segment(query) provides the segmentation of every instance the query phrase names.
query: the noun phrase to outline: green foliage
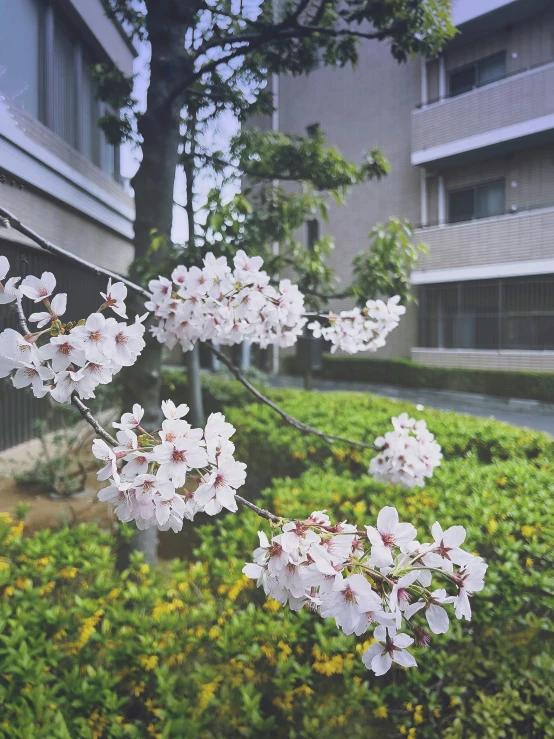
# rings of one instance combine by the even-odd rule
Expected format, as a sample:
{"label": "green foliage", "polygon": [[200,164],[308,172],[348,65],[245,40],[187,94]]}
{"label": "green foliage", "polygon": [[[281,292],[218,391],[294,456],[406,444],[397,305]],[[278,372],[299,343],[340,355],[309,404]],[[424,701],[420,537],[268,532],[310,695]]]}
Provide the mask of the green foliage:
{"label": "green foliage", "polygon": [[98,122],[109,143],[115,146],[125,141],[131,141],[133,137],[132,109],[137,104],[137,100],[133,97],[133,78],[125,76],[113,62],[104,62],[92,65],[90,69],[92,78],[96,84],[97,98],[106,103],[109,108],[103,115]]}
{"label": "green foliage", "polygon": [[[331,379],[381,383],[400,386],[454,390],[517,398],[524,398],[547,402],[554,402],[554,373],[522,370],[488,370],[464,368],[445,368],[418,364],[406,359],[376,359],[363,357],[335,356],[325,355],[324,360],[323,375]],[[288,362],[287,370],[296,373],[294,358]]]}
{"label": "green foliage", "polygon": [[411,273],[417,264],[420,255],[429,253],[424,244],[412,244],[414,230],[408,222],[391,217],[387,224],[377,224],[369,234],[370,244],[369,249],[358,254],[354,259],[354,280],[349,293],[355,298],[360,306],[364,306],[368,298],[374,299],[379,297],[399,295],[402,303],[411,302],[413,298],[410,292]]}
{"label": "green foliage", "polygon": [[365,154],[362,167],[347,161],[335,147],[326,147],[324,133],[318,128],[308,136],[289,135],[271,131],[261,131],[253,127],[249,127],[242,130],[231,143],[230,152],[233,159],[237,158],[237,167],[256,182],[278,179],[309,183],[315,190],[324,190],[344,194],[354,185],[373,179],[381,179],[391,169],[381,151],[377,149]]}
{"label": "green foliage", "polygon": [[[245,400],[236,384],[217,378],[209,390],[236,407],[226,413],[237,427],[240,454],[260,478],[277,477],[261,494],[250,485],[249,496],[281,514],[302,516],[325,507],[331,515],[364,525],[385,505],[394,505],[424,533],[434,521],[467,526],[469,546],[487,558],[490,564],[485,591],[475,596],[473,622],[453,625],[451,633],[435,638],[432,650],[416,650],[419,670],[398,670],[377,679],[361,663],[362,640],[340,634],[333,624],[304,611],[294,615],[266,598],[240,572],[257,543],[256,531],[267,525],[249,511],[219,517],[195,529],[201,539],[193,560],[152,571],[136,554],[128,571],[114,571],[113,537],[90,525],[22,537],[22,524],[0,515],[0,520],[0,664],[0,735],[6,739],[138,737],[191,738],[276,737],[284,739],[335,739],[342,736],[376,739],[405,735],[425,739],[537,738],[553,736],[554,703],[552,646],[554,489],[553,484],[553,442],[547,437],[500,424],[457,415],[426,411],[424,417],[445,447],[446,459],[425,488],[408,491],[377,483],[364,472],[368,460],[350,447],[327,448],[280,423],[261,406],[240,407]],[[303,395],[293,391],[279,391],[286,408],[308,422],[369,439],[384,431],[401,405],[356,394]],[[166,388],[181,392],[180,372],[165,375]]]}

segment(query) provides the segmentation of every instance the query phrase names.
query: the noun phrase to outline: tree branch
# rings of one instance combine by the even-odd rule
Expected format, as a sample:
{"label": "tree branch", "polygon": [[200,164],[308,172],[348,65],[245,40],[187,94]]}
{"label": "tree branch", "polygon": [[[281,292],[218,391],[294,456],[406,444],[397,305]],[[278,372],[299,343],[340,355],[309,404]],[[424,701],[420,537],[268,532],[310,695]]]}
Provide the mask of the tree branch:
{"label": "tree branch", "polygon": [[281,519],[272,513],[264,509],[257,506],[241,496],[235,493],[235,499],[240,503],[246,507],[252,510],[259,516],[265,519],[274,523],[279,523]]}
{"label": "tree branch", "polygon": [[23,223],[14,214],[0,206],[0,216],[6,219],[14,229],[26,236],[46,251],[53,254],[74,262],[87,269],[93,272],[98,276],[103,275],[114,280],[122,282],[130,289],[149,300],[151,296],[149,292],[120,274],[112,272],[96,265],[71,253],[47,240],[42,237]]}
{"label": "tree branch", "polygon": [[239,382],[254,395],[257,399],[271,408],[282,417],[284,421],[298,430],[303,433],[315,435],[323,439],[330,444],[336,441],[367,449],[375,450],[375,446],[360,441],[349,439],[345,437],[329,434],[306,424],[293,417],[264,395],[247,380],[236,365],[210,343],[204,344],[230,371]]}

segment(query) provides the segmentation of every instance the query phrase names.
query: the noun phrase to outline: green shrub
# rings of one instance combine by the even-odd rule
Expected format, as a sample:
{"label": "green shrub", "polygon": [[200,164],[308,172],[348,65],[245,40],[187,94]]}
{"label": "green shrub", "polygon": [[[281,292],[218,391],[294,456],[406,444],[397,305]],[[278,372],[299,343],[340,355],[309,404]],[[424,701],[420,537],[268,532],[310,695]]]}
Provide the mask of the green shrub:
{"label": "green shrub", "polygon": [[[323,376],[330,379],[376,383],[406,387],[442,389],[487,394],[504,397],[531,399],[546,402],[554,402],[554,372],[544,372],[470,369],[466,368],[449,368],[429,366],[415,363],[407,359],[378,359],[363,357],[335,356],[325,355],[324,359]],[[288,358],[287,370],[296,373],[294,358]]]}
{"label": "green shrub", "polygon": [[[391,417],[405,411],[425,420],[441,445],[446,458],[457,458],[475,455],[481,463],[488,464],[497,459],[526,458],[540,464],[544,455],[554,455],[554,444],[546,435],[491,420],[432,410],[418,411],[413,405],[358,393],[308,393],[292,390],[282,390],[279,405],[302,421],[325,431],[371,444],[376,437],[389,430]],[[249,473],[247,481],[250,488],[258,490],[270,484],[272,479],[285,476],[297,477],[312,465],[321,465],[326,459],[332,459],[337,469],[344,469],[364,474],[373,455],[372,451],[337,443],[331,445],[314,435],[304,435],[283,421],[266,405],[254,405],[246,408],[231,408],[225,414],[236,427],[237,458],[247,460]]]}
{"label": "green shrub", "polygon": [[[205,373],[201,378],[204,409],[206,414],[220,411],[224,408],[240,407],[251,404],[254,400],[253,395],[239,382],[222,375]],[[175,403],[187,402],[187,374],[178,370],[169,370],[165,369],[162,376],[162,397],[172,398]],[[254,382],[264,394],[271,396],[273,400],[280,401],[288,391],[275,390],[265,387],[261,382]]]}
{"label": "green shrub", "polygon": [[[0,515],[0,617],[0,736],[9,739],[101,739],[115,737],[231,738],[236,736],[293,739],[379,738],[404,736],[428,739],[534,738],[554,736],[554,702],[552,645],[554,496],[552,442],[545,436],[493,422],[440,412],[420,412],[445,449],[445,461],[424,489],[409,491],[376,483],[365,473],[369,454],[339,444],[329,445],[286,426],[265,406],[245,406],[237,388],[218,378],[217,390],[236,403],[225,412],[237,427],[237,457],[249,463],[249,495],[280,514],[304,516],[316,508],[327,508],[331,516],[367,524],[383,505],[396,505],[403,519],[415,522],[422,539],[435,519],[445,526],[461,523],[468,529],[467,544],[489,560],[486,589],[475,597],[473,622],[453,623],[451,632],[435,639],[434,650],[416,650],[419,670],[396,670],[378,679],[362,665],[363,640],[344,636],[332,623],[307,612],[291,613],[263,595],[240,571],[257,545],[257,529],[269,527],[249,511],[220,517],[196,529],[200,542],[191,561],[151,570],[136,554],[128,571],[115,572],[114,538],[91,524],[22,538],[22,525]],[[305,421],[342,434],[370,440],[389,427],[391,417],[406,405],[358,394],[307,395],[294,391],[281,391],[283,406]],[[273,477],[273,485],[260,494],[254,483],[266,486]]]}

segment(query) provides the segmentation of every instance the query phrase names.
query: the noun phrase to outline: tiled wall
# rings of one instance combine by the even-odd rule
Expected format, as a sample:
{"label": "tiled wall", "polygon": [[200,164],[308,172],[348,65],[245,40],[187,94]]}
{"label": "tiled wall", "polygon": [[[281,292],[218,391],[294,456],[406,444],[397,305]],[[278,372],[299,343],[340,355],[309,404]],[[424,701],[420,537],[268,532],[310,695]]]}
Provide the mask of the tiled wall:
{"label": "tiled wall", "polygon": [[392,167],[391,173],[380,182],[373,182],[353,188],[342,208],[331,205],[329,223],[322,223],[321,233],[335,235],[337,246],[330,260],[344,282],[350,280],[352,259],[359,252],[368,248],[367,236],[372,226],[393,216],[405,217],[417,223],[419,218],[420,171],[410,164],[410,115],[420,96],[420,60],[399,64],[394,61],[386,44],[369,42],[360,45],[360,59],[356,69],[319,69],[307,77],[288,77],[280,79],[280,129],[286,133],[305,134],[306,126],[319,122],[329,144],[337,146],[345,157],[361,163],[363,151],[376,146],[382,148]]}

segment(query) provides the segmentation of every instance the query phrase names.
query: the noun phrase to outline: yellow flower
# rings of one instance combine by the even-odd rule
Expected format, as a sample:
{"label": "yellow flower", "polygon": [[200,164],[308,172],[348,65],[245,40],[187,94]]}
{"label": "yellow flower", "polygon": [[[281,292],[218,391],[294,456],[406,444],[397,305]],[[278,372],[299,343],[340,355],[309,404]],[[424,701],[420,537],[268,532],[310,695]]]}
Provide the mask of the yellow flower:
{"label": "yellow flower", "polygon": [[0,523],[3,523],[7,525],[11,525],[13,523],[13,519],[11,515],[10,514],[6,512],[2,512],[1,514],[0,512]]}
{"label": "yellow flower", "polygon": [[31,586],[32,586],[32,580],[29,578],[18,577],[15,582],[15,587],[20,590],[24,590]]}
{"label": "yellow flower", "polygon": [[386,706],[383,705],[378,707],[373,711],[374,716],[378,718],[385,719],[388,717],[388,710]]}
{"label": "yellow flower", "polygon": [[491,518],[488,523],[488,531],[491,533],[495,533],[498,528],[498,522],[493,518]]}
{"label": "yellow flower", "polygon": [[450,707],[455,707],[459,705],[459,700],[454,696],[452,696],[450,702]]}
{"label": "yellow flower", "polygon": [[423,713],[423,706],[421,705],[417,705],[414,712],[413,717],[415,722],[419,724],[424,722]]}
{"label": "yellow flower", "polygon": [[40,589],[38,594],[42,596],[51,593],[55,586],[55,582],[54,581],[50,581],[41,588]]}
{"label": "yellow flower", "polygon": [[408,739],[415,739],[416,735],[416,729],[414,728],[410,728],[408,732]]}
{"label": "yellow flower", "polygon": [[0,572],[9,569],[10,565],[9,564],[6,560],[0,560]]}
{"label": "yellow flower", "polygon": [[400,734],[405,735],[408,733],[407,727],[402,725],[398,727],[398,730]]}
{"label": "yellow flower", "polygon": [[527,557],[525,562],[527,567],[533,567],[534,563],[534,562],[533,558],[529,557]]}
{"label": "yellow flower", "polygon": [[67,579],[74,579],[76,576],[78,571],[76,567],[65,567],[60,570],[59,574],[62,578]]}
{"label": "yellow flower", "polygon": [[265,602],[263,606],[264,609],[268,611],[273,612],[278,611],[281,607],[281,606],[278,601],[270,597],[265,601]]}
{"label": "yellow flower", "polygon": [[150,571],[150,565],[146,563],[144,564],[142,564],[139,571],[141,572],[139,573],[145,575],[148,574]]}
{"label": "yellow flower", "polygon": [[500,477],[497,482],[500,487],[504,487],[507,483],[508,482],[508,478],[506,477]]}
{"label": "yellow flower", "polygon": [[142,655],[138,658],[141,665],[146,671],[150,671],[154,669],[158,664],[158,655],[152,655],[148,656],[146,655]]}
{"label": "yellow flower", "polygon": [[525,525],[521,527],[521,532],[524,537],[529,538],[533,536],[536,532],[536,528],[532,525]]}

